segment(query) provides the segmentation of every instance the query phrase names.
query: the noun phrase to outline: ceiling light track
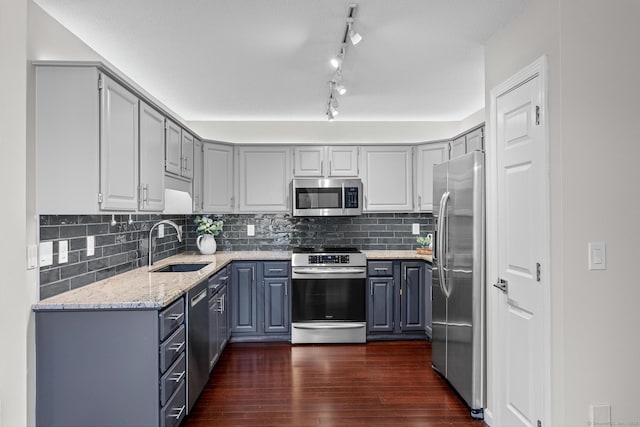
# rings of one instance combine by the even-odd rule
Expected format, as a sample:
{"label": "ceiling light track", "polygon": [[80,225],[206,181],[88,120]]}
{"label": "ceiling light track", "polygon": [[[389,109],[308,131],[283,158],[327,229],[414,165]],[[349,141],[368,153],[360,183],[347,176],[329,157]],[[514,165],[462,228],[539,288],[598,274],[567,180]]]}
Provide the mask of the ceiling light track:
{"label": "ceiling light track", "polygon": [[338,103],[337,96],[345,94],[347,90],[342,81],[342,66],[346,56],[347,48],[349,41],[354,46],[358,44],[362,40],[362,36],[354,30],[355,18],[355,11],[358,4],[350,4],[347,12],[345,29],[338,55],[330,60],[330,63],[336,70],[333,76],[329,82],[330,91],[327,106],[326,114],[329,121],[333,121],[338,114]]}

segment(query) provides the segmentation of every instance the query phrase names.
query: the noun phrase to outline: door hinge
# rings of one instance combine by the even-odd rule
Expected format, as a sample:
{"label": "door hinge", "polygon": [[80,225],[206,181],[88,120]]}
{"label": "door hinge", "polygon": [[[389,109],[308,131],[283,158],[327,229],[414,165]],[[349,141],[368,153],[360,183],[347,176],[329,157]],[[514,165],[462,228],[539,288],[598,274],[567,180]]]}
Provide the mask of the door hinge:
{"label": "door hinge", "polygon": [[400,288],[400,290],[399,295],[402,296],[402,288]]}
{"label": "door hinge", "polygon": [[540,263],[536,263],[536,278],[537,282],[540,282],[541,280],[541,265]]}
{"label": "door hinge", "polygon": [[536,116],[535,121],[536,119],[536,125],[540,125],[540,114],[541,114],[540,110],[540,106],[536,106]]}
{"label": "door hinge", "polygon": [[103,203],[103,195],[102,193],[98,193],[98,203]]}
{"label": "door hinge", "polygon": [[542,424],[540,420],[537,420],[537,427],[542,427]]}

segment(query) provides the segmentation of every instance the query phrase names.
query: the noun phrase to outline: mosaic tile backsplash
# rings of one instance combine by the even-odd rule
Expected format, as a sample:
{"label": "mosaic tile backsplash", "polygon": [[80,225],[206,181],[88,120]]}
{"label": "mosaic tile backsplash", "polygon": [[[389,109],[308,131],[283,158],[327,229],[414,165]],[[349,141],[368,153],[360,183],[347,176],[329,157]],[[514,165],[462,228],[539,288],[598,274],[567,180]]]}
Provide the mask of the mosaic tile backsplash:
{"label": "mosaic tile backsplash", "polygon": [[[40,242],[53,241],[54,265],[40,268],[40,298],[42,299],[73,289],[146,265],[148,261],[149,229],[160,219],[169,219],[184,227],[184,238],[182,243],[178,242],[175,230],[165,225],[165,238],[157,238],[157,231],[153,233],[153,247],[154,261],[186,251],[196,251],[195,215],[131,215],[131,224],[128,215],[115,215],[116,225],[111,225],[112,215],[42,215],[40,219]],[[224,220],[223,230],[216,238],[218,251],[289,250],[296,245],[353,245],[365,250],[410,250],[416,248],[416,237],[411,232],[413,223],[419,223],[422,236],[433,231],[434,221],[431,214],[413,213],[390,213],[386,214],[366,214],[355,217],[293,217],[287,214],[211,215],[211,218]],[[67,263],[58,264],[58,242],[62,240],[69,240],[69,258]],[[95,236],[95,254],[89,258],[86,254],[86,236]],[[247,227],[250,223],[255,226],[255,236],[247,237]]]}

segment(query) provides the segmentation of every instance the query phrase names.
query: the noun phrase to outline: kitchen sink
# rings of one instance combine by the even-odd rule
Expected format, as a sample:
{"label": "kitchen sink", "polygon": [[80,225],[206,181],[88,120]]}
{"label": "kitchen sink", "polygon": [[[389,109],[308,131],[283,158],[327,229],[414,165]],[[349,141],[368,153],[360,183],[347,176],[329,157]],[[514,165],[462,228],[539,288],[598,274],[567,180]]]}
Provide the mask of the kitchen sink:
{"label": "kitchen sink", "polygon": [[169,264],[156,270],[151,271],[153,272],[190,272],[197,271],[209,265],[208,263],[178,263],[176,264]]}

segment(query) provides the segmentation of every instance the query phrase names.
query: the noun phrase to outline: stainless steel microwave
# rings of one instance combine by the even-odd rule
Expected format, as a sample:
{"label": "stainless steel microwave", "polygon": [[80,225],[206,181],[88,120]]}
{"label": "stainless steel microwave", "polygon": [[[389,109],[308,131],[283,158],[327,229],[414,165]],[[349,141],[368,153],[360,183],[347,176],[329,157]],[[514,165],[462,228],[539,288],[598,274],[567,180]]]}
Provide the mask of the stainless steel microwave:
{"label": "stainless steel microwave", "polygon": [[293,179],[291,186],[293,206],[292,207],[292,216],[354,216],[362,214],[363,189],[361,180],[352,178],[347,179],[333,178],[326,179]]}

